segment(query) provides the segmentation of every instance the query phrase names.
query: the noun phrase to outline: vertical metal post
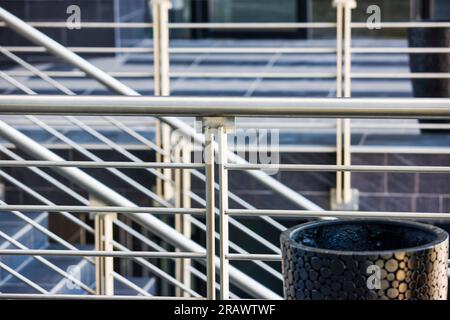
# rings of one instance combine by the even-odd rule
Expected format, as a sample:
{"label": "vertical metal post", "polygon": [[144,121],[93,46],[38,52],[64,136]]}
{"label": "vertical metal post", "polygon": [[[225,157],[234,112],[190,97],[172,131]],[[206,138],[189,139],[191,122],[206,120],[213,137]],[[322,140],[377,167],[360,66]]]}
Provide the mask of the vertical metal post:
{"label": "vertical metal post", "polygon": [[[149,0],[149,6],[151,9],[151,13],[153,25],[153,67],[154,75],[153,79],[154,85],[154,96],[161,96],[160,65],[160,25],[159,21],[160,21],[158,6],[155,1]],[[156,144],[160,147],[162,146],[161,131],[161,122],[155,119],[155,134]],[[157,177],[156,182],[156,192],[159,196],[163,197],[162,184],[162,180]],[[158,152],[156,152],[156,162],[162,162],[162,155]]]}
{"label": "vertical metal post", "polygon": [[[344,8],[344,24],[345,68],[344,77],[345,81],[344,98],[351,98],[351,35],[352,29],[351,25],[352,19],[352,9],[356,8],[356,0],[346,0]],[[343,165],[350,166],[351,164],[351,124],[350,119],[343,119]],[[351,172],[346,171],[343,175],[343,197],[344,203],[348,204],[352,201],[351,178]]]}
{"label": "vertical metal post", "polygon": [[[180,169],[174,169],[174,183],[175,183],[174,187],[175,193],[174,206],[178,208],[181,207],[181,174]],[[183,282],[183,274],[184,276],[183,267],[183,259],[175,259],[175,276],[178,281]],[[181,162],[181,150],[179,142],[175,141],[174,142],[172,138],[173,148],[173,155],[172,159],[177,163]],[[175,214],[175,228],[178,232],[182,232],[182,216],[184,215],[179,214]],[[181,296],[184,291],[177,287],[176,290],[176,296]],[[175,251],[179,251],[178,247]]]}
{"label": "vertical metal post", "polygon": [[[171,4],[170,0],[151,0],[150,5],[152,9],[153,29],[153,43],[154,75],[154,90],[155,96],[170,96],[170,80],[169,71],[170,67],[169,46],[169,30],[168,25],[169,15],[169,11]],[[171,128],[167,125],[157,121],[155,128],[157,133],[156,137],[158,145],[164,150],[164,155],[157,153],[156,158],[158,162],[171,163],[170,154],[170,140]],[[169,181],[172,179],[172,169],[162,169],[161,171],[167,179],[164,182],[157,178],[157,193],[166,200],[170,200],[175,196],[173,188]]]}
{"label": "vertical metal post", "polygon": [[[181,172],[181,187],[182,189],[181,196],[182,208],[191,208],[191,199],[189,193],[191,189],[191,171],[188,169],[182,169]],[[184,285],[189,288],[191,287],[191,274],[190,269],[191,263],[191,259],[183,259],[182,262],[183,274],[182,276]],[[182,234],[191,240],[191,219],[190,215],[182,215]],[[190,142],[183,141],[181,158],[183,163],[191,163],[191,146]],[[189,295],[186,291],[183,296],[188,297]]]}
{"label": "vertical metal post", "polygon": [[204,126],[205,144],[204,148],[205,174],[206,178],[205,185],[206,213],[206,245],[207,261],[206,265],[207,281],[207,299],[214,300],[216,295],[215,288],[215,188],[214,167],[215,163],[214,156],[214,136],[212,128],[208,126]]}
{"label": "vertical metal post", "polygon": [[[339,98],[345,97],[346,98],[351,97],[351,10],[356,8],[356,0],[334,0],[333,4],[336,8],[336,13],[337,61],[336,96]],[[353,200],[353,191],[351,188],[351,172],[336,172],[336,188],[334,194],[332,194],[331,207],[336,210],[343,209],[351,210],[352,209],[357,209],[357,198]],[[351,165],[351,124],[350,119],[337,119],[336,126],[336,165]]]}
{"label": "vertical metal post", "polygon": [[[117,216],[115,213],[102,213],[100,214],[96,213],[94,217],[95,221],[95,249],[99,251],[113,251],[113,223]],[[96,277],[96,294],[101,295],[114,295],[114,279],[113,275],[114,271],[114,257],[95,257]],[[90,206],[105,206],[106,204],[90,194]]]}
{"label": "vertical metal post", "polygon": [[[151,8],[153,27],[153,40],[154,96],[166,96],[170,95],[169,78],[169,64],[168,39],[169,35],[168,26],[168,11],[171,5],[170,0],[150,0],[149,4]],[[155,123],[156,137],[156,144],[163,150],[163,154],[156,152],[156,162],[170,163],[171,149],[170,137],[171,133],[170,127],[157,119]],[[172,186],[170,182],[172,179],[172,169],[159,169],[165,179],[156,178],[156,191],[159,196],[165,200],[172,201],[175,194]],[[161,268],[167,271],[170,267],[167,260],[161,261]],[[168,294],[169,290],[167,283],[162,283],[162,292]],[[177,289],[176,293],[178,295],[182,292]]]}
{"label": "vertical metal post", "polygon": [[229,227],[228,216],[225,211],[228,210],[228,172],[226,168],[227,158],[227,134],[225,125],[218,128],[218,148],[219,158],[218,162],[219,178],[219,206],[220,228],[220,299],[224,300],[229,299],[229,261],[227,257],[229,248]]}
{"label": "vertical metal post", "polygon": [[[342,98],[343,82],[343,14],[343,3],[339,1],[334,1],[333,4],[336,8],[336,61],[336,69],[337,73],[336,80],[336,98]],[[336,119],[336,164],[341,166],[343,162],[342,155],[342,119]],[[342,193],[342,182],[343,184],[342,172],[336,172],[336,179],[335,200],[337,204],[341,204],[343,200]]]}
{"label": "vertical metal post", "polygon": [[[190,171],[186,172],[188,169],[174,169],[175,176],[175,207],[191,208],[191,200],[189,196],[190,186]],[[191,163],[190,154],[190,144],[183,136],[177,136],[178,141],[172,141],[174,148],[174,155],[173,160],[179,163]],[[175,263],[176,273],[176,278],[187,287],[191,288],[191,274],[190,269],[191,259],[177,259]],[[176,230],[191,239],[191,233],[190,216],[183,214],[175,214],[175,226]],[[176,290],[177,296],[189,297],[190,295],[184,290],[177,288]]]}

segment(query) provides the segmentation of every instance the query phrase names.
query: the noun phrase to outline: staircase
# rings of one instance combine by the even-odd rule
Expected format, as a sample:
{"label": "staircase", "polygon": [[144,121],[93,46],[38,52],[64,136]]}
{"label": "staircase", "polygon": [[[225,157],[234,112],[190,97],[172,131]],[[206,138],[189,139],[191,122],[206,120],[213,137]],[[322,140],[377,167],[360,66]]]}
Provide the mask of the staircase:
{"label": "staircase", "polygon": [[[110,160],[142,162],[149,154],[152,161],[164,152],[147,132],[141,132],[119,117],[105,117],[97,118],[115,129],[112,136],[81,118],[64,117],[65,126],[61,127],[51,125],[44,117],[26,116],[27,128],[20,132],[5,123],[2,135],[7,144],[12,143],[14,148],[0,148],[6,158],[21,161],[25,159],[45,159],[48,155],[55,159],[100,161]],[[38,204],[53,205],[57,204],[90,205],[92,194],[100,195],[102,202],[110,205],[133,206],[158,206],[171,207],[176,206],[175,199],[162,197],[154,192],[155,177],[165,183],[173,183],[156,170],[146,169],[144,175],[115,169],[92,170],[88,169],[75,174],[65,175],[70,172],[64,168],[53,168],[57,171],[41,168],[18,168],[11,171],[1,171],[6,184],[23,194],[27,200],[12,203]],[[61,272],[46,272],[46,279],[39,277],[49,267],[34,259],[6,257],[12,261],[24,259],[20,274],[27,279],[19,279],[10,275],[5,277],[1,291],[22,292],[17,288],[27,286],[32,291],[37,289],[26,283],[29,276],[30,282],[53,294],[95,294],[95,269],[88,258],[60,257],[42,257]],[[181,279],[174,271],[173,262],[150,261],[134,257],[131,269],[138,267],[137,277],[125,263],[118,269],[128,270],[123,277],[119,272],[114,272],[114,295],[138,294],[150,296],[163,293],[174,294],[174,289],[179,290],[177,295],[200,297],[206,280],[202,266],[195,264],[185,266],[191,280]],[[127,244],[116,242],[113,249],[127,252],[138,247],[162,252],[168,248],[198,252],[205,245],[204,238],[208,227],[203,219],[192,216],[189,220],[196,237],[191,239],[180,233],[172,220],[161,220],[149,215],[130,215],[133,221],[120,219],[114,222],[114,228],[126,234]],[[27,38],[34,44],[48,46],[52,53],[91,76],[119,94],[138,95],[134,91],[36,30],[0,8],[4,21]],[[259,281],[264,281],[281,294],[281,275],[278,268],[261,261],[253,261],[230,271],[235,286],[230,296],[279,298],[278,294],[267,288]],[[2,48],[2,53],[38,77],[39,81],[49,84],[60,93],[71,95],[76,94],[6,48]],[[56,235],[54,231],[47,230],[47,237],[43,237],[43,243],[30,243],[29,249],[51,249],[90,250],[94,247],[68,242]],[[245,231],[253,241],[262,242],[262,248],[268,247],[272,251],[279,253],[278,245],[265,240],[249,227],[234,219],[230,219],[234,227]],[[64,219],[68,219],[89,236],[93,235],[92,221],[82,220],[68,212],[61,212]],[[175,118],[163,118],[162,121],[202,141],[189,125]],[[67,269],[74,266],[71,270],[81,270],[81,288],[67,287]],[[35,91],[3,73],[2,78],[23,93],[35,95]],[[256,281],[245,271],[248,264],[255,265],[265,273],[266,280],[261,279]],[[201,193],[197,195],[189,191],[193,207],[203,207],[206,203]],[[300,195],[286,189],[280,192],[288,196],[291,200],[313,205]],[[137,156],[132,146],[125,147],[124,136],[126,141],[132,141],[148,152],[146,156]],[[269,218],[262,218],[263,222],[278,233],[284,226]],[[255,173],[254,177],[266,184],[279,184],[276,180],[264,174]],[[193,177],[203,185],[206,174],[192,169]],[[245,248],[231,242],[231,251],[243,253],[248,252]],[[16,138],[23,139],[37,148],[33,151],[23,145]],[[246,207],[252,206],[236,196],[231,197]],[[106,148],[102,154],[95,149],[98,145]],[[20,183],[32,177],[34,182]],[[99,188],[109,192],[98,194]],[[72,131],[67,131],[67,127],[76,128]],[[89,185],[81,181],[93,181]],[[11,121],[22,121],[17,118]],[[44,143],[36,144],[40,140]]]}
{"label": "staircase", "polygon": [[[0,275],[0,293],[40,293],[36,289],[28,285],[7,271],[2,266],[7,266],[49,293],[58,294],[85,295],[90,293],[80,288],[77,284],[58,273],[53,269],[56,268],[65,271],[88,286],[95,291],[95,271],[94,264],[87,259],[76,257],[64,257],[54,256],[45,258],[54,267],[51,268],[35,258],[26,256],[1,256],[0,261],[2,267]],[[52,243],[47,236],[41,233],[35,228],[12,213],[4,212],[0,217],[1,235],[5,234],[28,249],[61,250],[63,246]],[[152,295],[156,294],[156,281],[154,277],[127,277],[133,283]],[[47,229],[49,213],[43,212],[41,213],[29,213],[24,215],[29,219]],[[136,295],[135,291],[126,286],[121,282],[115,281],[115,295]],[[13,242],[2,237],[0,244],[0,249],[17,249]],[[91,245],[78,245],[77,248],[81,250],[93,250]]]}

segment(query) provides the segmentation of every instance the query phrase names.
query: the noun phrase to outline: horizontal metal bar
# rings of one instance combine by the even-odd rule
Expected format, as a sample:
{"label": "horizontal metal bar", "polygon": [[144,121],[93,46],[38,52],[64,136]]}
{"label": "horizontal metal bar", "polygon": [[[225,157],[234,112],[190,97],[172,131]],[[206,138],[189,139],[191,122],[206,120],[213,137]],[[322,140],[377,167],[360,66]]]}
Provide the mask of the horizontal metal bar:
{"label": "horizontal metal bar", "polygon": [[407,212],[387,212],[365,211],[322,211],[300,210],[253,210],[231,209],[226,211],[226,214],[234,216],[247,216],[245,217],[260,216],[285,217],[310,218],[328,217],[345,218],[385,218],[408,219],[444,220],[450,220],[450,213],[429,213]]}
{"label": "horizontal metal bar", "polygon": [[[295,29],[312,28],[310,29],[319,28],[332,28],[336,27],[336,23],[332,22],[307,22],[303,23],[169,23],[168,26],[171,29]],[[81,22],[80,25],[81,29],[108,29],[112,28],[129,29],[150,28],[154,27],[152,23],[142,22]],[[68,24],[67,22],[26,22],[31,26],[38,28],[67,28]],[[0,27],[4,27],[7,25],[4,22],[0,22]]]}
{"label": "horizontal metal bar", "polygon": [[247,23],[249,22],[239,23],[234,22],[230,23],[169,23],[169,28],[172,29],[287,29],[318,28],[336,28],[336,23],[332,22],[315,22],[293,23],[267,23],[263,22],[257,23]]}
{"label": "horizontal metal bar", "polygon": [[126,300],[205,300],[205,298],[186,297],[166,296],[135,296],[115,295],[111,296],[105,295],[81,295],[59,294],[22,294],[0,293],[0,300],[5,299],[30,300],[121,300],[119,301]]}
{"label": "horizontal metal bar", "polygon": [[327,78],[334,79],[337,75],[334,73],[327,73],[311,72],[307,73],[305,72],[301,73],[287,72],[240,72],[242,73],[236,72],[171,72],[169,76],[176,78],[253,78],[282,79],[292,79],[315,78]]}
{"label": "horizontal metal bar", "polygon": [[[282,79],[325,78],[329,78],[331,79],[336,77],[336,73],[322,73],[316,72],[306,73],[295,73],[291,72],[287,73],[281,72],[253,72],[249,73],[229,72],[171,72],[169,77],[176,78],[261,78]],[[87,76],[84,72],[78,71],[46,71],[46,76],[58,78],[82,78]],[[119,78],[153,78],[154,74],[151,72],[108,72],[109,75]],[[34,73],[24,70],[15,70],[13,71],[3,71],[6,75],[14,77],[35,77]]]}
{"label": "horizontal metal bar", "polygon": [[450,53],[450,48],[446,47],[358,47],[356,48],[355,47],[351,48],[351,53],[367,53],[371,54],[380,53]]}
{"label": "horizontal metal bar", "polygon": [[[376,24],[380,27],[383,29],[386,28],[450,28],[450,22],[381,22]],[[351,28],[362,28],[366,29],[368,24],[367,22],[355,22],[351,23]]]}
{"label": "horizontal metal bar", "polygon": [[350,78],[359,79],[446,79],[450,78],[450,73],[384,73],[379,72],[375,73],[352,73]]}
{"label": "horizontal metal bar", "polygon": [[[189,54],[202,53],[221,54],[219,53],[228,54],[234,53],[237,54],[254,54],[277,53],[335,53],[337,49],[330,47],[331,48],[309,47],[294,48],[290,47],[211,47],[173,47],[169,49],[169,53],[178,54]],[[143,47],[69,47],[67,48],[76,53],[152,53],[154,48]],[[27,46],[5,46],[4,48],[11,52],[27,53],[32,52],[36,53],[48,51],[43,47]]]}
{"label": "horizontal metal bar", "polygon": [[205,215],[205,209],[189,208],[177,208],[155,207],[129,207],[107,206],[100,207],[94,206],[68,206],[52,205],[54,206],[46,205],[0,205],[0,212],[14,211],[31,212],[61,212],[59,211],[75,212],[109,213],[111,212],[124,214],[127,213],[136,213],[165,214],[188,214]]}
{"label": "horizontal metal bar", "polygon": [[329,98],[225,98],[204,97],[139,97],[107,96],[79,96],[75,97],[63,96],[49,96],[43,95],[38,97],[18,95],[0,95],[0,114],[22,114],[65,115],[71,114],[80,115],[160,115],[183,116],[230,116],[257,117],[261,116],[278,118],[291,116],[320,118],[401,118],[438,117],[450,117],[450,99],[446,98],[351,98],[347,99]]}
{"label": "horizontal metal bar", "polygon": [[[119,28],[121,29],[150,28],[154,27],[152,23],[140,22],[80,22],[80,29],[91,29],[93,28],[98,29],[102,29]],[[66,22],[27,22],[30,26],[38,28],[67,28],[70,24]],[[0,22],[0,27],[6,27],[6,24],[4,22]]]}
{"label": "horizontal metal bar", "polygon": [[280,261],[281,259],[281,255],[271,254],[229,254],[225,257],[230,260],[249,261],[257,260],[270,261]]}
{"label": "horizontal metal bar", "polygon": [[450,154],[450,147],[438,147],[416,146],[352,146],[351,149],[352,153],[381,153],[402,154]]}
{"label": "horizontal metal bar", "polygon": [[220,53],[227,54],[233,53],[238,54],[253,54],[276,53],[318,53],[336,53],[336,48],[332,47],[179,47],[175,48],[173,47],[169,49],[169,52],[175,54],[199,53],[222,54]]}
{"label": "horizontal metal bar", "polygon": [[[294,23],[267,23],[263,22],[261,23],[169,23],[169,29],[299,29],[308,28],[312,29],[319,28],[336,28],[336,22],[316,22]],[[81,22],[80,29],[108,29],[112,28],[127,29],[152,28],[154,23],[142,22]],[[450,27],[450,22],[380,22],[378,25],[382,28],[446,28]],[[68,22],[26,22],[31,26],[38,28],[67,28]],[[367,28],[367,22],[351,22],[351,28]],[[7,25],[3,22],[0,22],[0,27],[4,27]]]}
{"label": "horizontal metal bar", "polygon": [[359,165],[313,165],[291,164],[227,164],[225,167],[230,170],[271,170],[276,169],[282,171],[302,171],[333,172],[337,171],[340,172],[386,172],[409,173],[450,173],[450,166],[446,167],[438,166],[391,166]]}
{"label": "horizontal metal bar", "polygon": [[[78,53],[138,53],[152,53],[154,48],[138,47],[66,47],[73,52]],[[4,46],[4,48],[11,52],[22,53],[41,53],[47,52],[46,48],[42,47],[34,46]]]}
{"label": "horizontal metal bar", "polygon": [[93,250],[89,251],[85,250],[36,250],[9,249],[5,250],[0,250],[0,256],[64,256],[87,257],[106,257],[129,258],[168,258],[170,259],[175,258],[198,259],[202,259],[206,258],[206,253],[182,252],[164,252],[134,251],[97,251]]}
{"label": "horizontal metal bar", "polygon": [[[117,78],[152,78],[155,74],[152,72],[137,72],[119,71],[115,72],[114,71],[106,73],[110,75]],[[87,74],[81,71],[45,71],[46,75],[53,78],[80,78],[87,77]],[[17,77],[38,77],[34,73],[26,70],[14,70],[10,71],[4,71],[4,73],[10,76]]]}
{"label": "horizontal metal bar", "polygon": [[175,163],[131,162],[102,161],[54,161],[32,160],[0,160],[0,167],[67,167],[90,168],[129,168],[138,169],[153,168],[157,169],[161,168],[182,169],[201,169],[205,167],[205,164],[189,163]]}
{"label": "horizontal metal bar", "polygon": [[[406,146],[357,146],[353,145],[351,148],[353,153],[390,153],[413,154],[450,154],[450,147]],[[326,145],[279,145],[279,152],[287,152],[330,153],[337,151],[334,146]],[[58,144],[49,144],[43,143],[42,146],[54,150],[71,150],[70,146]],[[106,146],[98,145],[82,144],[81,146],[87,149],[94,150],[112,150]],[[231,151],[258,151],[258,148],[244,148],[244,146],[239,146],[236,148],[230,148]],[[128,150],[149,150],[144,146],[130,145],[128,146],[123,146]],[[11,149],[15,149],[15,146],[8,143],[4,143],[3,146]],[[357,125],[352,124],[352,128],[363,128],[363,126]],[[194,151],[200,151],[201,147],[195,147]],[[443,127],[441,129],[450,129],[450,126]],[[428,126],[424,126],[423,128],[434,129]],[[277,128],[277,126],[272,126],[271,128]],[[259,126],[255,126],[254,128],[259,128]]]}

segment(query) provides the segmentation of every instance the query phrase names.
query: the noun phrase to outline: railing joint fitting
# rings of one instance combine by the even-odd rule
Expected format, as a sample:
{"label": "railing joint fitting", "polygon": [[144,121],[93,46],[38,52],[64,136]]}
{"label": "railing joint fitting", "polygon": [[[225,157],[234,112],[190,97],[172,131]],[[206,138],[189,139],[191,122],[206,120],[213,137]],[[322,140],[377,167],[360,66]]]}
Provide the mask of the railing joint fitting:
{"label": "railing joint fitting", "polygon": [[221,127],[223,127],[226,133],[231,133],[234,131],[235,127],[235,117],[203,117],[202,119],[201,117],[202,123],[202,129],[204,133],[206,128],[213,129],[215,130]]}

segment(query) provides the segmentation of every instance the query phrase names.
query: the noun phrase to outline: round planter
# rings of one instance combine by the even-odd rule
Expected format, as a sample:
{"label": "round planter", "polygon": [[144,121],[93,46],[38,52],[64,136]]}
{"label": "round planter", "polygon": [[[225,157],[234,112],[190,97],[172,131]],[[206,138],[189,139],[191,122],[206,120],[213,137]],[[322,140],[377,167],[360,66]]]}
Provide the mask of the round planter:
{"label": "round planter", "polygon": [[[410,47],[433,47],[446,48],[450,47],[450,28],[410,28],[408,31],[408,41]],[[418,73],[450,73],[450,53],[441,53],[437,54],[423,53],[413,53],[409,55],[410,67],[411,72]],[[427,98],[450,97],[450,79],[412,79],[413,92],[414,97]],[[420,119],[420,123],[449,123],[449,120],[440,120]],[[440,130],[425,129],[421,132],[432,133],[444,132]],[[430,22],[443,22],[436,20],[424,20]]]}
{"label": "round planter", "polygon": [[324,220],[304,224],[284,231],[281,236],[282,262],[285,298],[291,300],[323,300],[327,299],[358,300],[443,300],[447,299],[448,233],[441,229],[430,225],[413,222],[390,220],[367,220],[353,219],[351,220]]}

